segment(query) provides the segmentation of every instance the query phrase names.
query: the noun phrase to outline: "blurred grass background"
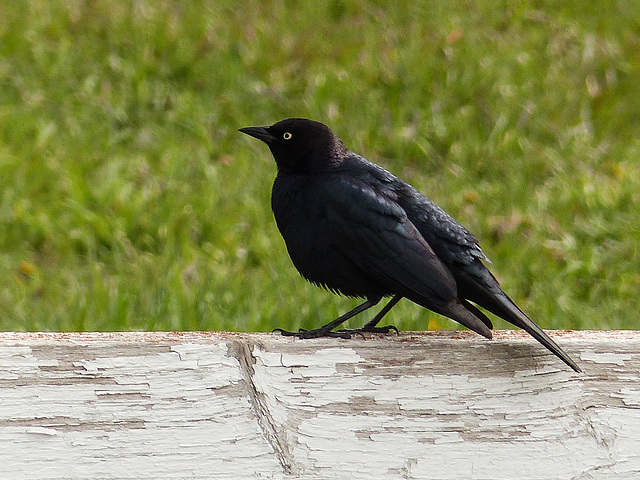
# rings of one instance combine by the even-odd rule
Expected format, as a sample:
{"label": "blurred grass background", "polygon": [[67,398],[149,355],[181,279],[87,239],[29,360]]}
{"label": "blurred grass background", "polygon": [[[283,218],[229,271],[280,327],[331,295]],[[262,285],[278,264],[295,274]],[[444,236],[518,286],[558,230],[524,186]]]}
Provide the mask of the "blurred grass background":
{"label": "blurred grass background", "polygon": [[[543,328],[637,328],[640,309],[640,94],[640,2],[536,2],[314,1],[124,1],[3,2],[0,20],[0,330],[229,330],[250,331],[319,326],[359,302],[338,297],[303,282],[291,264],[270,212],[269,197],[275,166],[265,146],[236,132],[239,127],[272,123],[286,117],[301,116],[326,122],[352,149],[407,179],[476,234],[505,289]],[[400,329],[455,328],[456,324],[405,301],[388,316]],[[374,313],[353,320],[358,327]]]}

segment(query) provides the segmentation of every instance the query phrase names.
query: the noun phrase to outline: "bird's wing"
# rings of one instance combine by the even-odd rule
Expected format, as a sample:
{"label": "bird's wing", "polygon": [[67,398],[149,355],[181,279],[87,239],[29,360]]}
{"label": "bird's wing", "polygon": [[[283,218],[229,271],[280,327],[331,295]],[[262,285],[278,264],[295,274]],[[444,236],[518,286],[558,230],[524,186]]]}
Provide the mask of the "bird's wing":
{"label": "bird's wing", "polygon": [[394,201],[372,185],[354,178],[340,175],[330,175],[323,184],[327,221],[337,248],[373,277],[396,292],[411,299],[423,299],[421,303],[436,311],[457,297],[456,283],[452,275],[407,216],[404,210]]}
{"label": "bird's wing", "polygon": [[356,176],[366,183],[379,186],[380,190],[393,197],[394,201],[403,209],[409,219],[441,260],[447,265],[454,263],[472,263],[478,260],[489,260],[482,251],[475,237],[466,229],[436,204],[413,187],[401,179],[379,166],[355,154],[349,158],[349,167],[357,171]]}
{"label": "bird's wing", "polygon": [[398,191],[399,203],[405,210],[408,216],[420,232],[427,240],[445,263],[472,263],[478,260],[489,260],[482,251],[476,238],[464,227],[460,224],[435,203],[411,186],[398,179]]}

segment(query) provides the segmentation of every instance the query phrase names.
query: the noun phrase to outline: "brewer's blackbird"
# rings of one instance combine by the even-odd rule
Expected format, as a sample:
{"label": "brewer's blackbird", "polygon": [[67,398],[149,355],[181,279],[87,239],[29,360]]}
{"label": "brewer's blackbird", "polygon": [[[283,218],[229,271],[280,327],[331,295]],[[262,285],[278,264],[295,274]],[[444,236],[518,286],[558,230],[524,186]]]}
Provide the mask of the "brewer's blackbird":
{"label": "brewer's blackbird", "polygon": [[[509,298],[483,262],[488,260],[472,234],[433,202],[410,185],[379,166],[348,150],[340,139],[323,123],[292,117],[269,126],[241,128],[241,132],[266,142],[277,164],[277,174],[272,191],[272,207],[277,225],[284,239],[291,259],[298,270],[306,279],[335,293],[367,299],[364,303],[320,328],[295,332],[278,329],[282,334],[304,338],[335,336],[347,338],[355,332],[389,332],[394,326],[377,327],[379,321],[403,297],[456,321],[490,339],[492,323],[477,305],[525,330],[574,370],[581,371],[575,362]],[[384,297],[393,297],[370,322],[355,330],[334,330],[346,320],[377,304]]]}

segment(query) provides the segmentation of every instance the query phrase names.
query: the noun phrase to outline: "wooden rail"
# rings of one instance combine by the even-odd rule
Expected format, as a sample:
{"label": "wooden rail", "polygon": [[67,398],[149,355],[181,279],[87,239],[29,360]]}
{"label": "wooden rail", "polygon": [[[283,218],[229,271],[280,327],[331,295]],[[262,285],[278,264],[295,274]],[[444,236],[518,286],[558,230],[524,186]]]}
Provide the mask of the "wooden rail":
{"label": "wooden rail", "polygon": [[585,370],[577,375],[521,331],[497,331],[492,342],[468,332],[423,332],[350,339],[297,340],[273,334],[199,333],[0,333],[0,477],[9,479],[108,478],[321,479],[640,479],[640,333],[627,331],[549,333]]}

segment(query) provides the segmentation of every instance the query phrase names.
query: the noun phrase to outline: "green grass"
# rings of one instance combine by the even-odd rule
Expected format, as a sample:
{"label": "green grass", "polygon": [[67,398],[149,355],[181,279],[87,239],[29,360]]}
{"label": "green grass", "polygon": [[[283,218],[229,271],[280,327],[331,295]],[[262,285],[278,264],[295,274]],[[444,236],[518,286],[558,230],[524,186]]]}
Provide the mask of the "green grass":
{"label": "green grass", "polygon": [[[349,147],[410,181],[475,233],[507,292],[544,328],[637,328],[640,309],[640,61],[639,2],[503,2],[327,1],[3,2],[0,30],[0,330],[265,330],[317,326],[356,304],[356,300],[342,299],[305,283],[293,269],[270,212],[269,197],[275,166],[265,146],[236,132],[239,127],[272,123],[285,117],[302,116],[329,123]],[[404,301],[388,317],[401,329],[453,328],[455,324]]]}

